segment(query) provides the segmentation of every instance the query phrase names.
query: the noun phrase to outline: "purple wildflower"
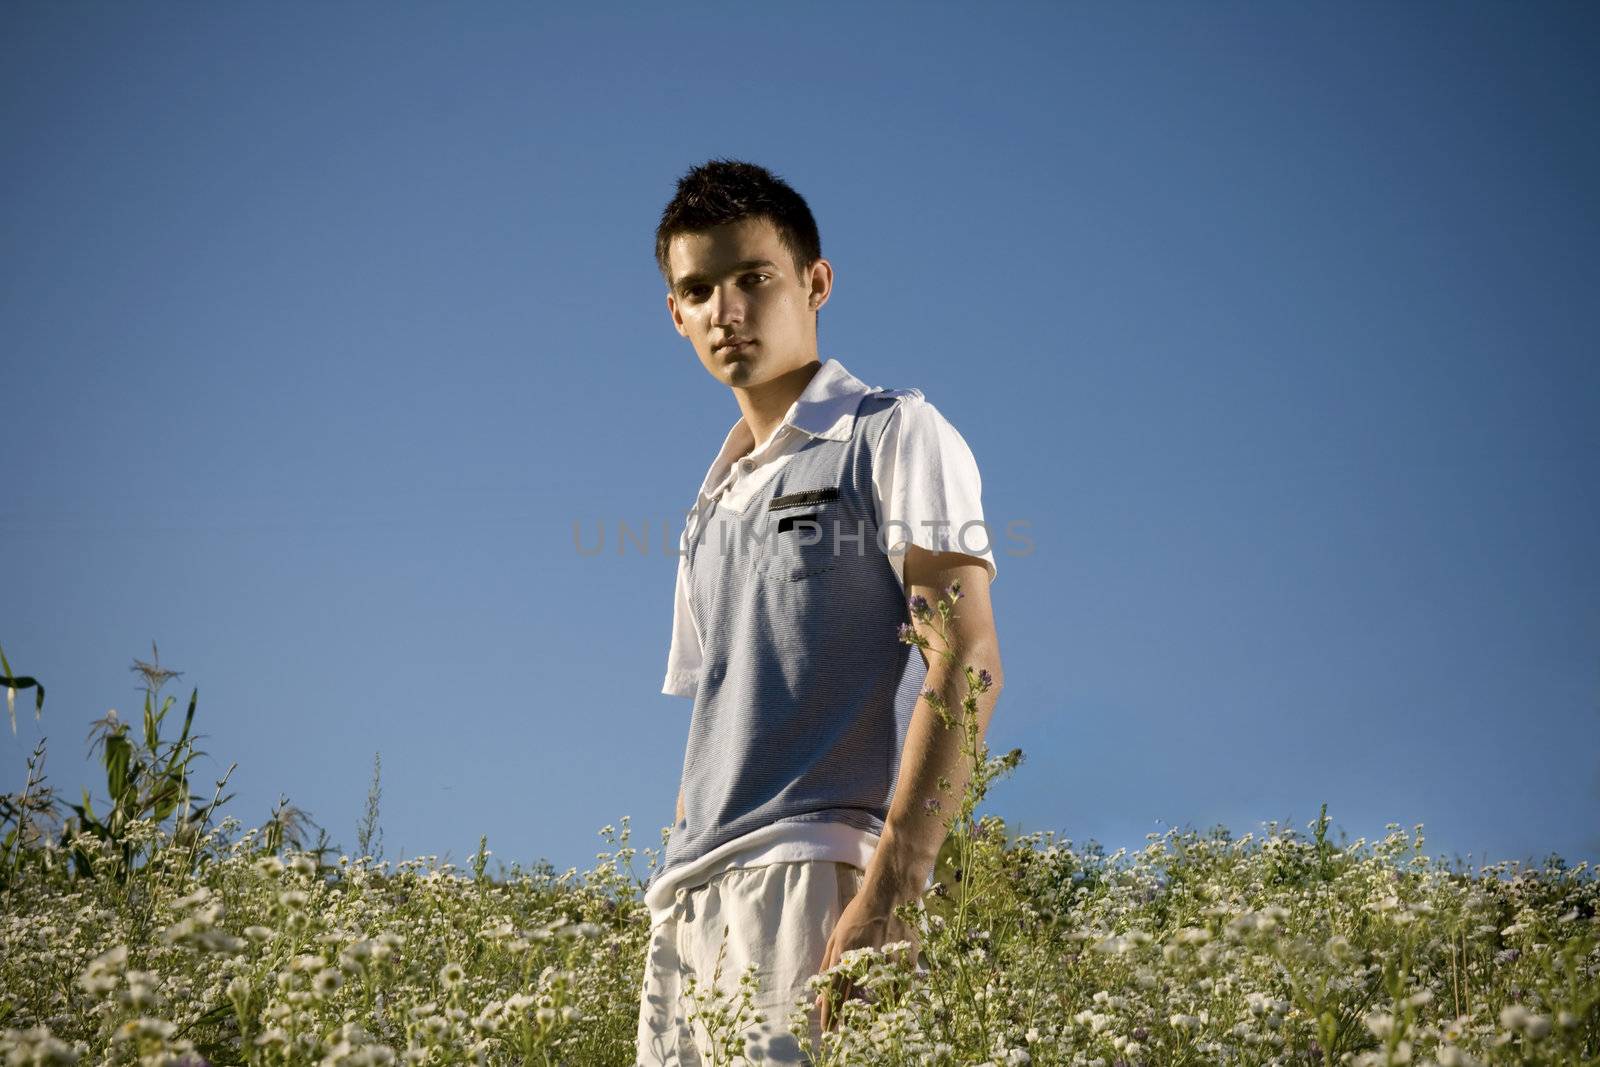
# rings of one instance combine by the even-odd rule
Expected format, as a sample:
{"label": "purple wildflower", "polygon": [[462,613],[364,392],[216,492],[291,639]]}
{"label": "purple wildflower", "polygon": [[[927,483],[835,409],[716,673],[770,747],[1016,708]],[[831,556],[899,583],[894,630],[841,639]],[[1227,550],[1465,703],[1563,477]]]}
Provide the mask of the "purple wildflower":
{"label": "purple wildflower", "polygon": [[978,673],[978,680],[981,688],[986,690],[992,686],[992,674],[986,669],[981,669]]}

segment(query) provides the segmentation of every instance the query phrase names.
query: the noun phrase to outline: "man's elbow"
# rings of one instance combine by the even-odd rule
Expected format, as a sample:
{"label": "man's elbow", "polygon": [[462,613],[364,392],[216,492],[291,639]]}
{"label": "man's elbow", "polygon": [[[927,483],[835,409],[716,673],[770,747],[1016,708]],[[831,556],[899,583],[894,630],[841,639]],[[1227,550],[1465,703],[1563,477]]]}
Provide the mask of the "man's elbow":
{"label": "man's elbow", "polygon": [[987,678],[980,672],[980,681],[987,681],[977,701],[978,723],[980,735],[987,735],[997,704],[1000,692],[1004,684],[1004,676],[998,655],[996,653],[986,661],[980,659],[974,660],[978,671],[987,673]]}
{"label": "man's elbow", "polygon": [[987,641],[988,649],[986,657],[991,680],[990,691],[996,693],[1004,686],[1004,671],[997,638],[992,637]]}
{"label": "man's elbow", "polygon": [[997,640],[991,633],[974,637],[958,644],[956,663],[969,667],[981,678],[988,681],[983,690],[992,697],[998,694],[1004,683],[1004,672]]}
{"label": "man's elbow", "polygon": [[993,666],[990,670],[989,684],[986,690],[991,710],[1004,686],[1004,672],[997,654],[993,660]]}

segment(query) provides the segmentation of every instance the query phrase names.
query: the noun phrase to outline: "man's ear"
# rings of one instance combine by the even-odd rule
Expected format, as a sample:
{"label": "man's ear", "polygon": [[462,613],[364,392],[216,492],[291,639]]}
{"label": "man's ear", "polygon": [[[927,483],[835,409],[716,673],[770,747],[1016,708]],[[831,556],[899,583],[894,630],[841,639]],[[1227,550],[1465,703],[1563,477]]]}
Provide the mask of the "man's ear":
{"label": "man's ear", "polygon": [[675,330],[682,336],[687,337],[687,333],[678,310],[674,296],[669,292],[666,296],[667,305]]}
{"label": "man's ear", "polygon": [[833,282],[833,268],[826,258],[819,258],[812,266],[808,274],[808,282],[810,290],[808,297],[808,307],[817,311],[828,301]]}

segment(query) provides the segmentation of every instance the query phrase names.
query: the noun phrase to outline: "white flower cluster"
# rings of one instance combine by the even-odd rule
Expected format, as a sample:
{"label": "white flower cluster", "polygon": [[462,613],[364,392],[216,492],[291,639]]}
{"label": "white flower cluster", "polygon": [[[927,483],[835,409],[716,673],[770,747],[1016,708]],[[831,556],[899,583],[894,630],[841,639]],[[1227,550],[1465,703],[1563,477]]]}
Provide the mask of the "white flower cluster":
{"label": "white flower cluster", "polygon": [[[993,820],[906,920],[918,940],[850,950],[797,997],[788,1025],[809,1046],[811,1009],[829,982],[847,983],[855,995],[837,1008],[838,1025],[810,1048],[817,1063],[1146,1067],[1172,1062],[1281,1064],[1313,1062],[1469,1067],[1501,1062],[1593,1063],[1592,990],[1600,986],[1600,890],[1574,873],[1463,878],[1411,861],[1410,837],[1388,838],[1372,856],[1287,835],[1229,841],[1173,831],[1128,861],[1029,835],[1009,842]],[[424,1067],[537,1063],[602,1064],[630,1062],[649,921],[633,884],[611,860],[591,872],[515,871],[497,879],[462,875],[430,856],[395,864],[262,854],[259,832],[217,848],[197,870],[166,861],[159,834],[144,828],[150,861],[125,882],[25,864],[26,884],[6,895],[0,925],[0,1048],[6,1066],[184,1067],[184,1060],[277,1067]],[[756,1019],[753,973],[698,982],[684,1010],[716,1036],[727,1065]],[[1327,1027],[1328,1019],[1362,1019],[1356,1030]]]}

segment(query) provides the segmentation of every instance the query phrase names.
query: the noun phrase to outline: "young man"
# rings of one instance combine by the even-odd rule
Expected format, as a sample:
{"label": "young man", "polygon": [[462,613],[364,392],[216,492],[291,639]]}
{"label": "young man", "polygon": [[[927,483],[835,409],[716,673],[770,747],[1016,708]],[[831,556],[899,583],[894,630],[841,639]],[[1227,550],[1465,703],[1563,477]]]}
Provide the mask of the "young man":
{"label": "young man", "polygon": [[[979,697],[980,728],[986,727],[1003,677],[987,587],[996,572],[981,509],[979,471],[962,437],[918,391],[869,388],[834,359],[818,361],[817,318],[834,282],[810,210],[793,188],[760,166],[715,159],[684,175],[657,228],[656,249],[672,321],[712,378],[730,389],[741,413],[706,476],[681,538],[672,637],[663,692],[694,698],[675,826],[645,896],[653,921],[637,1031],[639,1064],[698,1065],[709,1051],[706,1027],[691,1020],[690,985],[736,1003],[744,968],[755,965],[762,1024],[744,1028],[747,1056],[773,1064],[804,1063],[788,1019],[809,978],[835,963],[847,949],[916,940],[892,910],[926,890],[945,830],[943,819],[968,781],[958,731],[944,728],[922,693],[931,689],[957,710],[967,693],[963,664],[990,671],[992,686]],[[958,669],[899,640],[913,595],[935,602],[957,580],[961,590],[952,640]],[[807,1019],[814,1047],[835,1020],[819,996]]]}

